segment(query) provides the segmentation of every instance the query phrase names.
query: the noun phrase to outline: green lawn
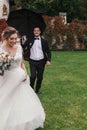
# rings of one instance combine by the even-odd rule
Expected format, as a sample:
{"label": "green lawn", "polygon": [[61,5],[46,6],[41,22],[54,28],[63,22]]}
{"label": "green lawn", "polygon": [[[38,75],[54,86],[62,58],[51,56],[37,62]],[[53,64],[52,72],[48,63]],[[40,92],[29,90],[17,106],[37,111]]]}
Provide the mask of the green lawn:
{"label": "green lawn", "polygon": [[[52,62],[50,67],[46,67],[45,69],[44,78],[41,90],[42,93],[39,96],[40,99],[42,103],[46,113],[46,117],[45,126],[44,126],[43,130],[87,130],[87,52],[75,52],[71,51],[73,52],[52,52]],[[25,63],[29,73],[29,68],[27,63]],[[42,129],[38,129],[38,130],[42,130]]]}

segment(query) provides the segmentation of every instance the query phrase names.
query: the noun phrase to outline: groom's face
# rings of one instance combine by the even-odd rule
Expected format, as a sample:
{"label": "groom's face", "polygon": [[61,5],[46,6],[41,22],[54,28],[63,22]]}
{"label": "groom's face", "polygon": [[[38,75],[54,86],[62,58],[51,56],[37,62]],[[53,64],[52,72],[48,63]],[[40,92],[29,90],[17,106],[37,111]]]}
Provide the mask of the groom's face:
{"label": "groom's face", "polygon": [[34,36],[36,37],[40,36],[41,32],[39,27],[35,27],[37,28],[34,28]]}

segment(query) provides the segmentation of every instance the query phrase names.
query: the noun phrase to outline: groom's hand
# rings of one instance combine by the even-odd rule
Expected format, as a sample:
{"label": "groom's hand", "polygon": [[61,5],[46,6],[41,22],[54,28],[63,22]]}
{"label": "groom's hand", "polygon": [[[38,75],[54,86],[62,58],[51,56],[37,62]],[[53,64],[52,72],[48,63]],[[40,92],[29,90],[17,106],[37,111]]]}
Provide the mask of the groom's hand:
{"label": "groom's hand", "polygon": [[25,34],[24,36],[22,36],[21,40],[22,38],[22,44],[24,44],[27,40],[27,38]]}
{"label": "groom's hand", "polygon": [[50,61],[46,61],[46,66],[50,66],[51,64],[51,62]]}

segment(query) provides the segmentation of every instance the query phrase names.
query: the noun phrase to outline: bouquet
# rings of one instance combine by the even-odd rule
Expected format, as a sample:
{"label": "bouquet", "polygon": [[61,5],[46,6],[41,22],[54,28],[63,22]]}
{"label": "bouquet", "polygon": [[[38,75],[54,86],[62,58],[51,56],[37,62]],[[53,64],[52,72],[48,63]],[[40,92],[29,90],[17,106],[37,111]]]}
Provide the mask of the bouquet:
{"label": "bouquet", "polygon": [[9,69],[11,65],[14,60],[14,59],[10,54],[0,53],[0,75],[4,76],[2,75],[4,75],[4,71],[6,70],[10,70]]}

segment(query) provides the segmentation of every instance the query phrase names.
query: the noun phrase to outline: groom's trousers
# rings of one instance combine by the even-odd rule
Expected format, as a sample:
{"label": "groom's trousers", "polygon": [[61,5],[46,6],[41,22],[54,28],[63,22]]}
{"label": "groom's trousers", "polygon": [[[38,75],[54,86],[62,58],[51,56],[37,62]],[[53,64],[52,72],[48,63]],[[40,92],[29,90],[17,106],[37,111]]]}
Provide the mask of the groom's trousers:
{"label": "groom's trousers", "polygon": [[[36,60],[31,60],[30,58],[29,63],[30,63],[30,86],[34,89],[35,81],[36,80],[36,93],[38,93],[41,87],[41,84],[43,79],[44,68],[45,68],[45,60],[44,59],[43,60],[38,60],[37,62]],[[37,80],[36,80],[37,79]]]}

